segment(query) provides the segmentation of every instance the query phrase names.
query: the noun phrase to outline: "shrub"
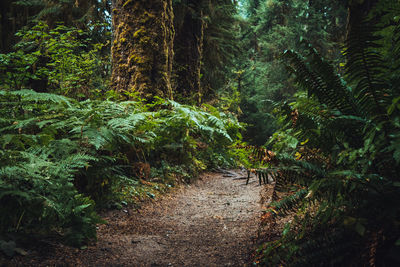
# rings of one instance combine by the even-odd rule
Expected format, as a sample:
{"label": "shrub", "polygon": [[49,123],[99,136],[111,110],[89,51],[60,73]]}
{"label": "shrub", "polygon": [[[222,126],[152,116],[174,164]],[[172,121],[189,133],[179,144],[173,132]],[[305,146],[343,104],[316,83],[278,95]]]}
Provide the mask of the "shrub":
{"label": "shrub", "polygon": [[[215,111],[213,115],[198,108],[162,100],[154,104],[145,105],[141,102],[128,101],[118,102],[94,100],[78,101],[61,96],[47,93],[38,93],[30,90],[4,91],[0,92],[0,160],[0,212],[10,216],[3,216],[0,222],[0,233],[16,232],[21,233],[47,233],[54,231],[61,233],[69,244],[79,246],[95,237],[95,224],[101,221],[94,211],[95,203],[100,207],[122,198],[121,192],[138,192],[141,184],[159,186],[147,182],[139,183],[145,179],[149,179],[148,175],[133,169],[138,163],[162,169],[161,182],[172,183],[166,171],[176,171],[189,178],[198,171],[217,164],[225,164],[225,158],[214,158],[218,153],[226,153],[228,146],[232,144],[240,126],[234,118]],[[155,195],[149,191],[149,196]]]}
{"label": "shrub", "polygon": [[[266,212],[276,217],[291,214],[293,221],[287,224],[280,239],[265,244],[260,250],[264,262],[270,265],[282,264],[300,266],[329,265],[398,265],[400,261],[398,257],[400,230],[399,226],[400,200],[399,173],[400,169],[399,122],[400,109],[397,103],[400,98],[397,79],[392,79],[393,68],[389,60],[385,60],[385,55],[399,60],[399,27],[376,24],[376,20],[365,19],[361,24],[352,26],[345,52],[347,58],[345,79],[335,73],[334,68],[320,57],[312,47],[305,61],[301,56],[291,51],[286,52],[284,58],[290,71],[295,74],[300,86],[305,89],[306,93],[298,93],[295,102],[282,106],[282,120],[287,124],[274,137],[275,148],[279,151],[277,165],[269,171],[275,174],[276,181],[275,190],[288,192],[289,196],[279,201],[273,202]],[[383,49],[382,31],[392,40],[392,47],[390,51]]]}

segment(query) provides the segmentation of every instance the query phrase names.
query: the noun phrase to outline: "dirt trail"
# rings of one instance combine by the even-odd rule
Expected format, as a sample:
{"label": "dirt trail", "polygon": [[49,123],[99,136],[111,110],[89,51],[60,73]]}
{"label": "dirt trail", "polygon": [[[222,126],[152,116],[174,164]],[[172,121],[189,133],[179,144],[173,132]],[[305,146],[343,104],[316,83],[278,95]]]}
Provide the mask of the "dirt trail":
{"label": "dirt trail", "polygon": [[253,178],[250,184],[246,186],[245,180],[236,178],[246,175],[238,171],[231,171],[232,175],[220,173],[208,173],[201,176],[198,181],[189,186],[183,186],[175,192],[157,201],[147,204],[138,212],[132,210],[114,211],[106,214],[107,225],[100,226],[98,233],[99,240],[96,245],[83,250],[68,248],[60,245],[38,252],[33,252],[25,258],[25,264],[46,266],[63,265],[88,266],[243,266],[248,263],[250,253],[253,248],[253,240],[256,236],[261,208],[259,203],[261,188]]}

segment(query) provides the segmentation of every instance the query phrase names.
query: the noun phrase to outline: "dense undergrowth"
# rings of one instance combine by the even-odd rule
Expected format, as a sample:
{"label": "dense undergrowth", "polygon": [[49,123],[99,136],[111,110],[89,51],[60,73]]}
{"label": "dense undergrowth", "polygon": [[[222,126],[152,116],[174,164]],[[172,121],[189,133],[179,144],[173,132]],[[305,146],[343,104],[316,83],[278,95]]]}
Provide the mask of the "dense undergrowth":
{"label": "dense undergrowth", "polygon": [[63,96],[26,90],[11,91],[1,90],[0,95],[0,146],[0,212],[8,216],[1,216],[0,229],[2,239],[9,239],[18,236],[56,233],[62,236],[68,244],[79,246],[96,237],[96,224],[101,222],[94,209],[104,207],[117,207],[124,203],[147,197],[154,197],[155,192],[164,190],[180,180],[188,182],[198,172],[207,168],[235,164],[233,155],[228,148],[240,137],[239,131],[241,127],[234,117],[208,106],[208,111],[198,108],[160,99],[151,105],[133,101],[119,102],[92,100],[78,101]]}
{"label": "dense undergrowth", "polygon": [[[400,197],[399,173],[400,169],[400,108],[399,103],[400,97],[398,68],[400,45],[398,15],[399,5],[387,6],[383,3],[375,8],[375,12],[364,18],[362,22],[350,29],[344,53],[346,60],[344,76],[336,75],[334,67],[320,57],[314,49],[309,48],[309,53],[305,58],[292,51],[287,51],[283,57],[289,69],[295,76],[302,89],[296,95],[294,101],[280,106],[279,111],[282,127],[273,137],[270,143],[278,154],[270,163],[272,167],[265,170],[276,178],[275,190],[289,195],[279,201],[276,197],[263,218],[266,225],[273,225],[278,217],[291,216],[280,237],[265,244],[260,249],[260,261],[268,266],[284,265],[289,266],[397,266],[400,262]],[[393,19],[394,23],[387,23]]]}
{"label": "dense undergrowth", "polygon": [[[232,113],[207,105],[200,107],[185,105],[155,97],[153,103],[107,88],[111,68],[109,58],[109,31],[97,42],[94,33],[107,26],[93,23],[91,32],[57,23],[51,26],[41,20],[22,29],[16,34],[19,40],[12,51],[0,56],[0,212],[8,215],[0,217],[0,250],[9,255],[14,254],[15,242],[23,242],[31,237],[41,237],[52,236],[61,237],[67,244],[79,247],[96,238],[96,223],[103,223],[96,211],[103,208],[119,208],[130,203],[136,204],[146,198],[153,198],[179,182],[189,182],[202,170],[235,165],[237,156],[244,157],[244,153],[236,155],[231,148],[241,139],[240,131],[242,127]],[[122,101],[129,98],[136,101]]]}

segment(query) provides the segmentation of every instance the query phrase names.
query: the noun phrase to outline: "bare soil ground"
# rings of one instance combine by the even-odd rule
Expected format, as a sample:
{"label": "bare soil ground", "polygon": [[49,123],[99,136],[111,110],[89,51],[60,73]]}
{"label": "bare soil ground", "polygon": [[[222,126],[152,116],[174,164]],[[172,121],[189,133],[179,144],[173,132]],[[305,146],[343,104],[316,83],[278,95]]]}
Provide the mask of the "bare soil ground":
{"label": "bare soil ground", "polygon": [[19,256],[8,262],[7,265],[16,266],[243,266],[250,265],[250,256],[255,247],[261,214],[260,195],[263,189],[254,178],[250,180],[249,185],[245,186],[245,180],[239,178],[246,175],[237,170],[224,173],[204,173],[193,185],[183,186],[171,193],[155,201],[147,203],[138,211],[131,209],[109,212],[103,215],[109,224],[99,226],[98,235],[98,242],[84,250],[80,250],[57,244],[41,244],[37,248],[30,250],[27,256]]}

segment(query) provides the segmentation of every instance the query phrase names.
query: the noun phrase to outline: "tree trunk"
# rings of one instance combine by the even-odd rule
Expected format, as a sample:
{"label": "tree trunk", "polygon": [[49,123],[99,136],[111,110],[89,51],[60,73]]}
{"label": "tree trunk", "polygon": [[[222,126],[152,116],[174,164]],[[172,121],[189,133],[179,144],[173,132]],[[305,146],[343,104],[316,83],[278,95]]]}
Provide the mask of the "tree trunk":
{"label": "tree trunk", "polygon": [[203,13],[201,5],[201,1],[188,1],[191,8],[195,9],[195,13],[186,10],[182,23],[177,28],[177,35],[175,41],[176,55],[175,62],[176,91],[185,100],[189,99],[194,100],[199,103],[201,102],[202,93],[201,80],[201,63],[203,55],[204,33],[205,23],[203,19]]}
{"label": "tree trunk", "polygon": [[349,5],[348,6],[348,13],[347,32],[347,36],[350,36],[349,35],[352,30],[352,26],[357,25],[363,21],[374,6],[377,4],[378,0],[365,0],[361,1],[350,1]]}
{"label": "tree trunk", "polygon": [[113,7],[113,16],[114,38],[112,49],[112,62],[113,68],[111,81],[113,89],[131,98],[136,95],[149,100],[153,99],[156,96],[167,98],[172,98],[171,75],[172,69],[174,32],[173,19],[172,0],[114,0]]}
{"label": "tree trunk", "polygon": [[15,35],[15,33],[27,24],[28,18],[33,15],[27,7],[17,6],[13,0],[0,0],[0,53],[7,53],[11,51],[18,40],[18,39]]}

